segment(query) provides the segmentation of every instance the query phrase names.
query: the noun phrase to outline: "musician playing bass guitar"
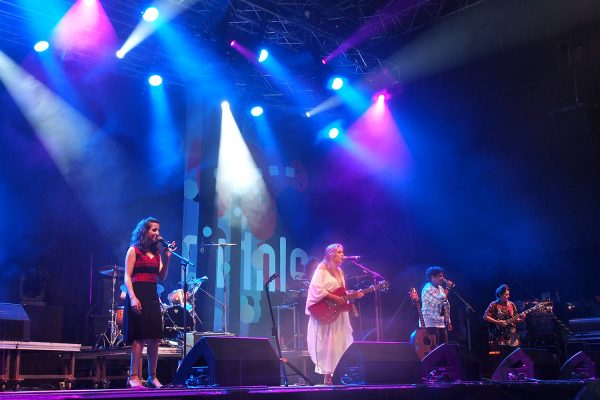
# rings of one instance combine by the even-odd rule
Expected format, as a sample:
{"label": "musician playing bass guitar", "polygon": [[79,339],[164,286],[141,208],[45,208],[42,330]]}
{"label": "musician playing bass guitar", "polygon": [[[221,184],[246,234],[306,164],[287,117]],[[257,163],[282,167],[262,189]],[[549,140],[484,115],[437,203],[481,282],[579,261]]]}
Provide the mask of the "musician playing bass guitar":
{"label": "musician playing bass guitar", "polygon": [[[326,248],[324,258],[318,265],[315,270],[310,283],[305,312],[310,316],[308,325],[307,338],[308,351],[315,366],[315,372],[324,375],[324,384],[332,384],[332,375],[343,354],[353,342],[352,329],[347,309],[348,302],[344,276],[341,266],[344,260],[344,250],[342,244],[331,244]],[[323,302],[323,300],[331,301],[346,310],[335,314],[335,318],[323,320],[315,313],[315,307]],[[364,292],[358,291],[351,297],[359,298],[364,296]]]}
{"label": "musician playing bass guitar", "polygon": [[516,323],[525,321],[525,313],[518,314],[515,304],[509,300],[510,296],[510,290],[507,284],[502,284],[496,290],[496,300],[490,303],[483,316],[483,319],[490,324],[489,335],[490,344],[496,345],[500,354],[500,360],[501,360],[518,348],[520,344]]}
{"label": "musician playing bass guitar", "polygon": [[455,284],[451,281],[444,278],[444,269],[439,266],[431,266],[427,268],[425,275],[428,282],[424,286],[421,293],[422,304],[421,308],[424,322],[428,333],[436,335],[438,345],[448,342],[448,331],[452,331],[452,326],[450,316],[450,305],[448,299],[448,294],[450,290]]}

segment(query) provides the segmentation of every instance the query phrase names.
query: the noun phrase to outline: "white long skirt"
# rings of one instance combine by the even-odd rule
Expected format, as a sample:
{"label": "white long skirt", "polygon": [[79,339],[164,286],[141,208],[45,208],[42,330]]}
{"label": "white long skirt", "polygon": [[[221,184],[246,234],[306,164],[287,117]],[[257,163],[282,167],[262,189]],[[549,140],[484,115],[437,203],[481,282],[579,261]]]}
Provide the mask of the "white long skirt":
{"label": "white long skirt", "polygon": [[321,374],[332,374],[339,361],[343,354],[353,342],[352,329],[349,317],[348,312],[343,312],[334,322],[327,324],[320,323],[310,315],[308,324],[307,335],[307,342],[309,354],[315,366],[315,372]]}

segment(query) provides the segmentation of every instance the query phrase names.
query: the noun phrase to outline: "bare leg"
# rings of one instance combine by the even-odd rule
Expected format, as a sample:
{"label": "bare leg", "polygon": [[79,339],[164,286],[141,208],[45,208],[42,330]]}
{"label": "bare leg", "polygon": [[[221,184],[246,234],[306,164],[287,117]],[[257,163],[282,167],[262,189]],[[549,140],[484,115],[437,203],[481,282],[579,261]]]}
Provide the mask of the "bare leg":
{"label": "bare leg", "polygon": [[158,346],[159,342],[158,339],[148,339],[147,342],[148,371],[147,387],[154,387],[159,388],[163,385],[158,381],[156,375],[158,356]]}
{"label": "bare leg", "polygon": [[129,378],[128,376],[127,386],[132,387],[143,387],[139,376],[141,372],[140,369],[141,359],[144,341],[137,340],[133,342],[131,348],[130,371]]}
{"label": "bare leg", "polygon": [[332,374],[330,373],[326,373],[324,376],[324,384],[327,385],[332,385]]}

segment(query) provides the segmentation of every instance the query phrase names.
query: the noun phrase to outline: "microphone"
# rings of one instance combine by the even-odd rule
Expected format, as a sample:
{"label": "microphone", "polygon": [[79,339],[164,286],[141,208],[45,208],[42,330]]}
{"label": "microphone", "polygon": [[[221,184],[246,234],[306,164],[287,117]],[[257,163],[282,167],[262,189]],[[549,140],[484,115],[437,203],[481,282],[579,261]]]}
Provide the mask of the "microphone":
{"label": "microphone", "polygon": [[269,277],[265,285],[267,285],[273,281],[275,279],[279,277],[279,274],[277,273],[275,273]]}
{"label": "microphone", "polygon": [[174,247],[169,243],[161,236],[160,237],[159,235],[158,240],[164,246],[169,249],[171,249]]}
{"label": "microphone", "polygon": [[361,256],[344,256],[344,260],[357,260],[361,258]]}
{"label": "microphone", "polygon": [[451,289],[455,287],[455,283],[454,282],[450,285],[448,285],[448,280],[443,278],[442,283]]}

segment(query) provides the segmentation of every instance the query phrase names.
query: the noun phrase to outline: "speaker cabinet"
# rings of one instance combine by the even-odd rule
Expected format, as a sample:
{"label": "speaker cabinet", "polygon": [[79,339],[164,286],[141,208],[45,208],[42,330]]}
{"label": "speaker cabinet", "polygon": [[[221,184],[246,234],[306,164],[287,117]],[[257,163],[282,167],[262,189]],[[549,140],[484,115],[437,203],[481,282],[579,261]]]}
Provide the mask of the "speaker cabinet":
{"label": "speaker cabinet", "polygon": [[544,380],[551,379],[556,379],[558,374],[558,367],[557,362],[553,355],[546,349],[522,348],[514,351],[505,358],[498,367],[492,376],[492,380],[497,381],[517,381],[531,379],[540,379]]}
{"label": "speaker cabinet", "polygon": [[565,363],[560,369],[559,374],[559,379],[593,380],[600,377],[600,352],[579,351],[579,352],[575,354],[568,360]]}
{"label": "speaker cabinet", "polygon": [[481,380],[482,374],[481,362],[466,348],[457,344],[452,344],[446,343],[437,347],[422,360],[423,366],[423,379],[431,381],[474,381]]}
{"label": "speaker cabinet", "polygon": [[[23,306],[30,319],[31,333],[31,341],[48,342],[63,342],[63,308],[54,306],[38,305],[24,304]],[[104,322],[106,326],[106,320]]]}
{"label": "speaker cabinet", "polygon": [[333,382],[337,384],[377,384],[400,383],[416,383],[421,381],[422,373],[422,367],[421,362],[410,343],[406,342],[365,342],[353,342],[343,355],[336,368],[333,377]]}
{"label": "speaker cabinet", "polygon": [[267,338],[227,337],[202,337],[183,360],[173,379],[173,385],[198,386],[206,386],[210,385],[227,386],[280,386],[280,363],[275,351]]}
{"label": "speaker cabinet", "polygon": [[0,340],[26,341],[30,341],[30,321],[29,317],[21,304],[0,303]]}

